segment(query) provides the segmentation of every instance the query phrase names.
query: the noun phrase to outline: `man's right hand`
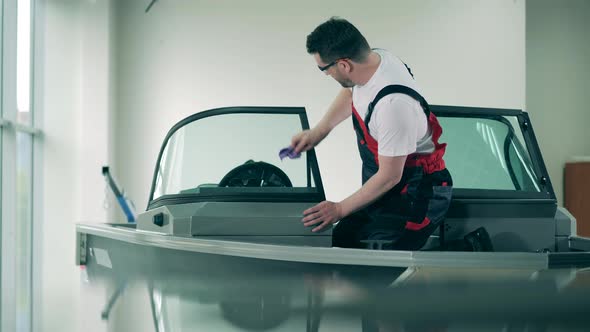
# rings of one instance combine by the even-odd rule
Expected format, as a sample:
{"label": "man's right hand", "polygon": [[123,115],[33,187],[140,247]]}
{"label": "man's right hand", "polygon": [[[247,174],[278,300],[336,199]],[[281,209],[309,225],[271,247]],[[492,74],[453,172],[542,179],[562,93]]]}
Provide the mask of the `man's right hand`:
{"label": "man's right hand", "polygon": [[291,143],[291,147],[293,147],[295,152],[299,153],[307,151],[313,148],[323,140],[327,134],[323,134],[317,127],[310,130],[305,130],[299,133],[292,137]]}

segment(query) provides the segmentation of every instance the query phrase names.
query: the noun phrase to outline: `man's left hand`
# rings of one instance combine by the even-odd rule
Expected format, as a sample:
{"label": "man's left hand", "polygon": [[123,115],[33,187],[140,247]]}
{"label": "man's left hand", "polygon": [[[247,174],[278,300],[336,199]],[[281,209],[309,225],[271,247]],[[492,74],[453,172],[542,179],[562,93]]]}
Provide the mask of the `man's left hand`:
{"label": "man's left hand", "polygon": [[314,228],[313,227],[312,232],[322,231],[326,227],[336,222],[342,218],[342,209],[340,203],[337,203],[329,201],[324,201],[308,209],[303,212],[304,217],[302,221],[306,227],[316,225],[318,226]]}

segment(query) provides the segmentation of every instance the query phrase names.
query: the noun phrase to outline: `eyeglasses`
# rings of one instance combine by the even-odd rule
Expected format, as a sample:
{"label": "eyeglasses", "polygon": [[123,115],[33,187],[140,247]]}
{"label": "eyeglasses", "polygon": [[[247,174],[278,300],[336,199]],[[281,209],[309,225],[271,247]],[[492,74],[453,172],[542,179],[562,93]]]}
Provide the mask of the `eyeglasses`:
{"label": "eyeglasses", "polygon": [[330,63],[325,66],[318,66],[318,69],[323,72],[330,68],[331,67],[338,63],[338,61],[344,60],[349,58],[345,57],[341,57],[343,58],[339,58]]}
{"label": "eyeglasses", "polygon": [[340,59],[337,59],[330,63],[325,66],[318,66],[318,69],[323,72],[325,71],[337,63]]}

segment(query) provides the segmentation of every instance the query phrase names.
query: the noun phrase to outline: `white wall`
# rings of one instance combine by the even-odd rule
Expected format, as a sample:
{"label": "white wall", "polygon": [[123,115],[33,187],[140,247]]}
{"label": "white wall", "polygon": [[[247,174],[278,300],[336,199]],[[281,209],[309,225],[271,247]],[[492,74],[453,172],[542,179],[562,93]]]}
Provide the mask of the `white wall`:
{"label": "white wall", "polygon": [[[319,73],[304,48],[305,36],[318,24],[333,15],[344,16],[358,26],[373,46],[389,48],[410,64],[430,103],[490,107],[523,108],[525,104],[525,0],[372,1],[362,2],[335,1],[299,1],[295,4],[284,1],[159,0],[148,14],[143,13],[149,1],[127,0],[111,4],[111,0],[43,0],[46,9],[44,26],[44,98],[42,102],[44,139],[43,210],[40,265],[34,268],[41,276],[41,305],[34,310],[40,318],[36,331],[60,331],[101,330],[105,325],[83,315],[88,298],[80,298],[79,269],[74,266],[74,223],[81,221],[105,221],[108,217],[102,206],[105,191],[99,167],[117,160],[114,171],[141,211],[145,207],[156,156],[165,133],[178,120],[199,110],[232,105],[303,105],[307,108],[311,124],[317,123],[339,85]],[[526,104],[559,199],[561,195],[563,162],[572,155],[590,154],[586,124],[590,119],[582,99],[590,82],[590,45],[587,41],[589,3],[584,0],[553,1],[536,0],[526,3]],[[360,162],[356,154],[351,126],[347,124],[336,130],[317,150],[328,197],[338,201],[360,185]],[[110,47],[113,37],[117,47]]]}
{"label": "white wall", "polygon": [[81,45],[79,3],[72,1],[48,1],[46,5],[45,55],[45,83],[44,122],[42,126],[44,133],[44,152],[43,193],[44,201],[41,268],[37,270],[42,274],[41,305],[41,330],[46,331],[56,330],[73,331],[77,329],[77,323],[71,316],[72,312],[77,312],[78,302],[77,286],[79,282],[77,267],[65,257],[73,257],[75,244],[73,236],[63,236],[67,234],[74,234],[74,222],[80,212],[80,203],[77,182],[79,175],[78,160],[80,152],[77,142],[79,135],[77,128],[80,122],[81,80],[80,74],[81,58]]}
{"label": "white wall", "polygon": [[[107,220],[107,211],[103,209],[104,191],[105,186],[101,173],[101,166],[108,162],[108,113],[110,68],[109,23],[110,0],[83,1],[75,0],[47,0],[40,3],[44,8],[43,34],[44,44],[38,56],[44,56],[41,76],[44,80],[41,106],[43,138],[43,207],[40,237],[35,240],[40,242],[40,266],[35,266],[35,273],[40,273],[40,303],[35,303],[36,326],[34,331],[87,331],[100,330],[100,318],[97,311],[92,318],[85,317],[88,298],[80,298],[80,268],[74,265],[75,257],[75,222],[103,222]],[[88,319],[94,319],[93,324],[88,324]]]}
{"label": "white wall", "polygon": [[526,18],[526,104],[558,199],[563,204],[563,171],[565,162],[573,156],[590,156],[590,132],[587,127],[590,122],[587,97],[590,84],[590,44],[588,34],[590,30],[590,2],[586,0],[553,1],[549,0],[527,1]]}
{"label": "white wall", "polygon": [[[282,1],[186,1],[174,0],[158,1],[149,13],[143,13],[148,1],[74,0],[45,0],[43,93],[44,166],[42,187],[44,200],[40,246],[41,302],[35,309],[39,319],[36,331],[102,330],[107,327],[94,316],[86,316],[90,298],[80,296],[80,269],[74,265],[75,249],[74,227],[75,222],[98,222],[110,220],[109,213],[102,208],[105,193],[100,168],[104,163],[114,165],[115,174],[141,210],[145,208],[156,156],[167,130],[178,120],[197,111],[230,105],[271,105],[306,106],[312,126],[318,122],[339,85],[317,71],[313,59],[305,52],[305,37],[317,24],[336,14],[349,19],[362,30],[373,46],[389,48],[410,64],[431,103],[516,108],[524,107],[524,0],[489,1],[368,1],[363,4],[344,1],[299,1],[296,5]],[[347,123],[333,133],[317,150],[328,199],[341,199],[360,186],[360,167],[351,126]],[[111,211],[119,210],[111,200]]]}
{"label": "white wall", "polygon": [[[359,2],[337,0],[321,1],[236,1],[224,0],[180,1],[157,1],[148,14],[144,13],[147,1],[119,1],[116,5],[117,40],[115,60],[117,64],[116,130],[115,134],[117,169],[121,181],[140,210],[145,209],[156,159],[162,141],[169,128],[181,118],[196,112],[217,107],[243,105],[271,105],[306,106],[311,125],[317,124],[339,87],[336,82],[320,73],[305,49],[305,37],[319,24],[335,14],[347,18],[363,32],[372,46],[390,49],[410,65],[428,100],[433,104],[512,108],[523,109],[525,101],[525,4],[523,0],[483,1],[464,0],[442,1],[428,0],[414,1],[388,0]],[[318,147],[318,156],[328,200],[341,200],[360,186],[360,163],[350,122],[346,122]]]}

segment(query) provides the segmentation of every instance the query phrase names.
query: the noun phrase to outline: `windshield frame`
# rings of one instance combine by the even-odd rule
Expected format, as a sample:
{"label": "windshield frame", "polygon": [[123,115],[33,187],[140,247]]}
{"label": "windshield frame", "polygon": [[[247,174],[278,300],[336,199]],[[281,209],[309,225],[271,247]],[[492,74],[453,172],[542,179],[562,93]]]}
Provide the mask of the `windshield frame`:
{"label": "windshield frame", "polygon": [[[528,151],[532,167],[538,179],[539,192],[512,190],[453,188],[453,201],[460,204],[472,202],[474,200],[500,203],[501,200],[513,207],[520,204],[524,207],[538,208],[538,204],[545,204],[553,206],[557,204],[556,197],[533,130],[528,113],[520,110],[510,109],[466,107],[438,105],[430,105],[430,110],[438,117],[479,118],[496,120],[501,122],[509,127],[509,131],[518,130],[509,122],[499,120],[503,116],[509,116],[516,117],[524,140],[524,146]],[[179,129],[192,122],[208,117],[220,115],[245,113],[254,114],[295,114],[299,116],[303,130],[309,129],[309,124],[304,107],[226,107],[196,113],[180,121],[172,127],[166,136],[159,153],[153,176],[147,210],[165,205],[209,201],[252,202],[319,202],[325,200],[325,195],[316,155],[313,149],[308,152],[308,169],[313,177],[317,192],[303,195],[299,193],[270,194],[252,193],[228,194],[224,195],[182,194],[166,195],[153,199],[158,170],[164,150],[173,134]],[[506,162],[510,163],[509,157]]]}
{"label": "windshield frame", "polygon": [[[512,190],[484,189],[469,189],[453,188],[453,198],[462,199],[476,198],[489,199],[512,199],[524,201],[531,200],[545,200],[552,201],[556,204],[555,194],[538,144],[531,123],[528,113],[515,109],[468,107],[436,105],[430,105],[430,111],[435,114],[437,118],[476,118],[493,120],[501,122],[508,127],[510,135],[514,135],[514,130],[516,130],[509,121],[505,121],[504,116],[508,116],[515,117],[518,121],[520,131],[524,139],[524,146],[527,150],[531,161],[531,165],[538,179],[539,192]],[[506,162],[510,165],[510,159],[506,154]]]}
{"label": "windshield frame", "polygon": [[325,200],[325,194],[316,155],[314,149],[307,151],[307,166],[308,178],[312,175],[315,186],[316,192],[310,193],[250,193],[228,194],[221,195],[217,194],[208,195],[204,194],[173,194],[163,195],[153,200],[157,180],[158,172],[164,151],[171,137],[181,128],[193,122],[206,118],[214,116],[233,114],[275,114],[298,115],[301,122],[302,130],[309,130],[309,124],[306,112],[304,107],[278,107],[256,106],[248,106],[246,107],[228,107],[213,109],[193,114],[176,123],[168,132],[163,142],[159,152],[153,175],[147,209],[150,210],[161,206],[210,201],[241,202],[320,202]]}

